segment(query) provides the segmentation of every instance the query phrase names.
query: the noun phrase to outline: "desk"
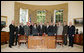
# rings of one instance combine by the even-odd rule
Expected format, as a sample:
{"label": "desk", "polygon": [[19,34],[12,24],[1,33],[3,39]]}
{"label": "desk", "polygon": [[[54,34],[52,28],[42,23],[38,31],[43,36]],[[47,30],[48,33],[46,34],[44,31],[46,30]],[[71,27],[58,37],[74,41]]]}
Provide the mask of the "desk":
{"label": "desk", "polygon": [[1,42],[5,42],[9,41],[9,32],[1,32]]}
{"label": "desk", "polygon": [[55,44],[56,40],[55,42],[55,36],[28,36],[28,48],[34,49],[39,48],[45,48],[52,49],[56,48],[56,42]]}

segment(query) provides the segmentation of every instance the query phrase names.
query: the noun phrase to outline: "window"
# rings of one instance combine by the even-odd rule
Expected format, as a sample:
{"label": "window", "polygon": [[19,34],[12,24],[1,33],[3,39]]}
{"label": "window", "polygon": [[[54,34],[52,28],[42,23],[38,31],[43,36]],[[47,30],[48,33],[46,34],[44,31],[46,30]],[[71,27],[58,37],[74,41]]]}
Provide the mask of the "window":
{"label": "window", "polygon": [[59,10],[54,10],[54,19],[55,23],[59,22],[59,20],[62,24],[63,22],[63,9]]}
{"label": "window", "polygon": [[38,10],[37,13],[37,22],[39,23],[40,22],[44,23],[45,22],[46,12],[45,10],[42,11]]}
{"label": "window", "polygon": [[26,22],[28,22],[28,9],[24,9],[20,8],[20,24],[22,21],[25,26]]}

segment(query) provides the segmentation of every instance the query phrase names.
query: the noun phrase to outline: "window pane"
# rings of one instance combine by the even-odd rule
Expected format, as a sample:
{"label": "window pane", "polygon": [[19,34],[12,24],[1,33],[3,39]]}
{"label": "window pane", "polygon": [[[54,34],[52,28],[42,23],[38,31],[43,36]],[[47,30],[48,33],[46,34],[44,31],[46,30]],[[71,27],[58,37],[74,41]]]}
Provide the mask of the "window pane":
{"label": "window pane", "polygon": [[28,22],[28,9],[24,9],[20,8],[20,24],[22,21],[25,26],[26,22]]}
{"label": "window pane", "polygon": [[[45,11],[37,11],[37,22],[43,22],[43,23],[45,22],[46,12]],[[40,14],[38,15],[38,14]],[[38,12],[39,12],[39,13]]]}
{"label": "window pane", "polygon": [[59,21],[63,23],[63,9],[59,10],[55,10],[55,23],[57,23]]}

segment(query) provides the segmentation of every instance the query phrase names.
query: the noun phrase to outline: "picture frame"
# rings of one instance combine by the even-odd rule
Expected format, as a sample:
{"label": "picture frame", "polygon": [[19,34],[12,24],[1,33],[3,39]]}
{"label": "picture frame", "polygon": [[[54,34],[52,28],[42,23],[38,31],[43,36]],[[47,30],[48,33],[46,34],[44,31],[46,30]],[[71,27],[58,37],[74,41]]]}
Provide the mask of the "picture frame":
{"label": "picture frame", "polygon": [[7,26],[7,16],[1,16],[1,22],[5,22]]}
{"label": "picture frame", "polygon": [[83,18],[74,18],[74,25],[77,26],[83,26]]}

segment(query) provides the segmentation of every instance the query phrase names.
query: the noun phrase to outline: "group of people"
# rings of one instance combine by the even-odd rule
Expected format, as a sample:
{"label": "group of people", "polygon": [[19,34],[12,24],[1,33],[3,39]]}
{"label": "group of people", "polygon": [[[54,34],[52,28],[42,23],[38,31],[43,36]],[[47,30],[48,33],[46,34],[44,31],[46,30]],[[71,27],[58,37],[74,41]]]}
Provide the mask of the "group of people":
{"label": "group of people", "polygon": [[48,34],[46,35],[50,36],[63,35],[64,43],[64,45],[67,45],[67,35],[69,38],[69,46],[73,47],[73,40],[75,32],[75,26],[71,24],[73,23],[71,22],[69,23],[69,27],[65,21],[62,26],[61,22],[55,23],[57,24],[49,22],[48,24],[48,22],[43,24],[42,22],[38,24],[34,23],[31,23],[27,22],[26,25],[23,25],[23,23],[21,23],[17,26],[14,25],[14,21],[11,21],[13,22],[9,25],[10,33],[9,46],[11,49],[14,44],[14,38],[15,40],[14,35],[16,38],[15,46],[16,45],[17,45],[18,36],[22,35],[31,36],[42,36],[44,34]]}

